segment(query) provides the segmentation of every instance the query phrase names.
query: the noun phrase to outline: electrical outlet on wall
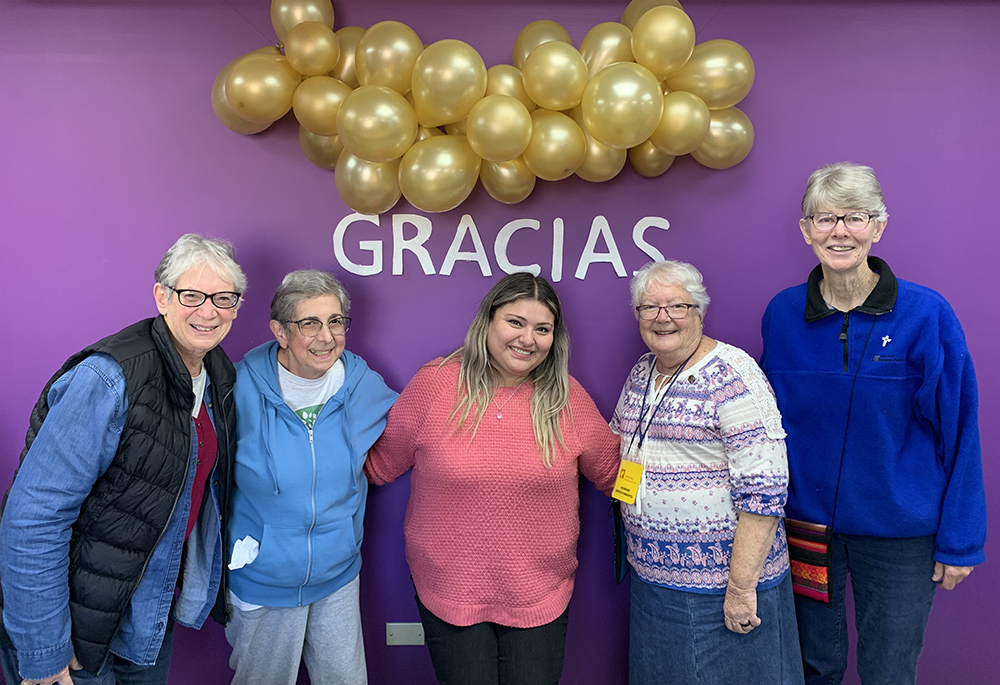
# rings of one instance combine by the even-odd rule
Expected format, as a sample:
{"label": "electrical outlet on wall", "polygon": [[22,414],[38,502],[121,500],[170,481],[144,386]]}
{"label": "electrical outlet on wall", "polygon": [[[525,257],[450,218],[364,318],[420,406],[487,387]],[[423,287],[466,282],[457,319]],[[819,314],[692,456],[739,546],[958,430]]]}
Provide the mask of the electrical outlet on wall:
{"label": "electrical outlet on wall", "polygon": [[421,623],[417,622],[413,623],[386,623],[386,644],[390,646],[399,645],[424,645],[424,631]]}

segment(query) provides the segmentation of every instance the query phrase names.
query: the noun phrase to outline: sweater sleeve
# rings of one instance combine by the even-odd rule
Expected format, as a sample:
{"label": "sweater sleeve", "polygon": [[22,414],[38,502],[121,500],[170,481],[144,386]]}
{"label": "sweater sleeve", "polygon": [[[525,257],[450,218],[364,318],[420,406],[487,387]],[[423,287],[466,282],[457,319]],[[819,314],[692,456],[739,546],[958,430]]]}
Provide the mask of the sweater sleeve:
{"label": "sweater sleeve", "polygon": [[984,546],[986,537],[986,506],[978,418],[978,395],[974,369],[961,327],[950,306],[943,302],[940,324],[941,345],[936,360],[928,366],[923,384],[917,396],[917,411],[933,425],[937,438],[937,450],[947,482],[943,496],[939,528],[936,538],[935,561],[952,566],[969,566],[981,563],[985,560]]}
{"label": "sweater sleeve", "polygon": [[575,379],[571,378],[571,403],[573,419],[572,428],[580,442],[581,450],[578,462],[580,472],[595,484],[598,489],[609,495],[613,489],[619,466],[619,436],[613,432],[600,413],[592,399],[586,391]]}
{"label": "sweater sleeve", "polygon": [[364,470],[370,482],[377,485],[383,485],[392,482],[412,468],[418,440],[426,413],[426,409],[431,403],[435,390],[434,376],[439,364],[433,361],[420,369],[407,385],[392,406],[384,432],[369,451]]}

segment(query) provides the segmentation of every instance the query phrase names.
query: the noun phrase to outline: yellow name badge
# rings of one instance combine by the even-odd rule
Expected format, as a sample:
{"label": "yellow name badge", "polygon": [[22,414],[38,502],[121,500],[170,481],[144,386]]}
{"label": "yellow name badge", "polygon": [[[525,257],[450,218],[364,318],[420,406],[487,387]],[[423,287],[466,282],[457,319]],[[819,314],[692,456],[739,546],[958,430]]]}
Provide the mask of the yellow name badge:
{"label": "yellow name badge", "polygon": [[643,472],[643,464],[626,460],[622,460],[612,495],[612,497],[628,504],[634,504],[639,487],[641,483]]}

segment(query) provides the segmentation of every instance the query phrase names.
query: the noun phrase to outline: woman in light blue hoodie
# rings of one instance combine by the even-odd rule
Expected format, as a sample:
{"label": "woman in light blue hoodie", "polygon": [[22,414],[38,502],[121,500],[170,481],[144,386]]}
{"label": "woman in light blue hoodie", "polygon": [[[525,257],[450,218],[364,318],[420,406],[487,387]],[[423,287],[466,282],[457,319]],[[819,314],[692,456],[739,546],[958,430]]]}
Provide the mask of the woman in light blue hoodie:
{"label": "woman in light blue hoodie", "polygon": [[235,671],[233,685],[294,685],[301,660],[305,660],[312,683],[359,685],[367,682],[359,608],[359,571],[367,481],[362,469],[368,450],[384,430],[387,414],[397,395],[361,357],[345,350],[346,333],[350,326],[349,297],[343,287],[330,273],[306,269],[286,275],[272,300],[270,328],[276,339],[251,350],[237,367],[236,405],[239,424],[230,538],[234,543],[229,568],[233,616],[225,631],[233,649],[230,664]]}

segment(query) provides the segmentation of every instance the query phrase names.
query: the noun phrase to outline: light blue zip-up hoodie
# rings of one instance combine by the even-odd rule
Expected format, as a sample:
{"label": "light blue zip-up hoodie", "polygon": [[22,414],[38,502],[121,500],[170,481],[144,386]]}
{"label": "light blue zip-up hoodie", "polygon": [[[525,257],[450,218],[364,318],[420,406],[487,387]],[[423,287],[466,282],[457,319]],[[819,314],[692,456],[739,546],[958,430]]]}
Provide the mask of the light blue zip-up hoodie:
{"label": "light blue zip-up hoodie", "polygon": [[236,403],[238,422],[238,441],[235,470],[235,486],[230,519],[230,540],[234,543],[248,536],[259,542],[259,556],[242,568],[230,571],[230,589],[243,601],[264,606],[287,607],[307,605],[331,594],[355,578],[360,570],[364,511],[367,495],[367,481],[362,469],[368,451],[385,427],[388,412],[398,395],[359,356],[344,350],[345,383],[322,409],[311,431],[283,400],[278,381],[276,340],[252,349],[237,366]]}

